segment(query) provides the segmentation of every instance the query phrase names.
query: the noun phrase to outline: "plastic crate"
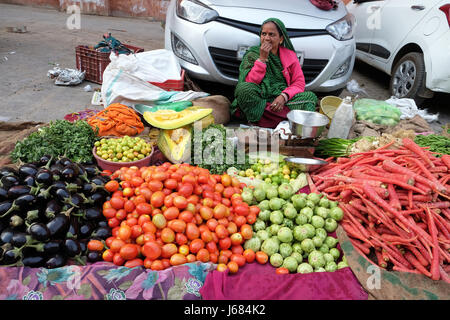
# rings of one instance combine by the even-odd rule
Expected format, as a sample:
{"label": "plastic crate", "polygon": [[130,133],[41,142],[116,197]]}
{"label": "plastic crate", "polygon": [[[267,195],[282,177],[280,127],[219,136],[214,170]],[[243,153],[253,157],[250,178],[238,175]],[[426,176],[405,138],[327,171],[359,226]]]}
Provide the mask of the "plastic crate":
{"label": "plastic crate", "polygon": [[[99,84],[102,84],[103,77],[103,73],[106,68],[110,62],[109,55],[110,57],[110,52],[99,52],[95,50],[82,45],[76,46],[76,67],[78,70],[85,71],[85,80]],[[141,52],[145,49],[125,44],[123,45],[130,49],[135,53]]]}
{"label": "plastic crate", "polygon": [[184,83],[185,71],[184,69],[181,69],[181,79],[179,80],[165,80],[167,81],[161,83],[155,82],[148,82],[163,89],[167,91],[183,91],[184,87]]}

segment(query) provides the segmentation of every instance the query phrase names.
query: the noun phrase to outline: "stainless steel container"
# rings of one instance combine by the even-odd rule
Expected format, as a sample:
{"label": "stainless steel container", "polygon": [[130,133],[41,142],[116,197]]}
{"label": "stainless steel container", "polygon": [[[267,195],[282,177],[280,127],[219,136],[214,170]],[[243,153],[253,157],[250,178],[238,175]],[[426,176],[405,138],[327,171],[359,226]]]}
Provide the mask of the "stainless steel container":
{"label": "stainless steel container", "polygon": [[303,172],[308,172],[313,171],[319,168],[320,166],[328,164],[326,161],[317,159],[307,158],[292,157],[288,157],[283,160]]}
{"label": "stainless steel container", "polygon": [[326,126],[328,125],[329,121],[328,117],[320,113],[316,112],[307,111],[299,110],[291,110],[287,115],[290,127],[291,133],[294,135],[304,139],[309,138],[315,138],[320,136]]}

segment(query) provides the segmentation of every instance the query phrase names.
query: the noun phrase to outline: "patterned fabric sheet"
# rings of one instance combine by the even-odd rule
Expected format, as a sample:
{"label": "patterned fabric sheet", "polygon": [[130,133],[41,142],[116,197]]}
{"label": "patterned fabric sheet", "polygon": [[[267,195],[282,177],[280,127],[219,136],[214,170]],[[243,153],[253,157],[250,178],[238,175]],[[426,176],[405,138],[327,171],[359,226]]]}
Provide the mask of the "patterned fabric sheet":
{"label": "patterned fabric sheet", "polygon": [[216,264],[195,262],[173,267],[160,271],[155,271],[141,267],[130,268],[117,266],[108,262],[97,262],[86,266],[71,265],[54,269],[19,267],[0,267],[0,300],[7,300],[142,300],[198,300],[202,298],[199,292],[204,283],[207,274],[215,268]]}

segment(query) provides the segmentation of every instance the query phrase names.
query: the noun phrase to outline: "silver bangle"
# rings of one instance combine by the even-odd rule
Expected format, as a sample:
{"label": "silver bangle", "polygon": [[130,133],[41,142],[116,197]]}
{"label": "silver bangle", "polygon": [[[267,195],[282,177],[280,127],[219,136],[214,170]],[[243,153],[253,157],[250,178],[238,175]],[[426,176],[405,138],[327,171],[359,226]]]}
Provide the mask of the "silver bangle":
{"label": "silver bangle", "polygon": [[259,58],[256,60],[259,61],[265,64],[267,63]]}
{"label": "silver bangle", "polygon": [[285,100],[285,103],[288,102],[289,98],[287,94],[283,92],[281,94]]}

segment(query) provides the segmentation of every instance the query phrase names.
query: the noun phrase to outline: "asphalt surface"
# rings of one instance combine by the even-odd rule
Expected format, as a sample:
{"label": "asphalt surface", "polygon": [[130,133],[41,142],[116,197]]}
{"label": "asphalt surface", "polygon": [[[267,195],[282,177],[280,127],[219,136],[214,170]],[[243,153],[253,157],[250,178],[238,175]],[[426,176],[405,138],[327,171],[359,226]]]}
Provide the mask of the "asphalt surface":
{"label": "asphalt surface", "polygon": [[[61,68],[75,68],[75,49],[77,45],[94,45],[101,41],[104,33],[109,32],[117,39],[124,43],[150,50],[164,48],[164,30],[161,23],[144,18],[129,18],[82,15],[80,21],[80,29],[67,29],[68,14],[50,9],[4,4],[0,4],[0,94],[1,100],[0,121],[38,121],[47,122],[57,119],[62,119],[66,114],[87,109],[100,109],[90,104],[94,92],[88,92],[84,89],[88,84],[93,89],[100,88],[100,85],[86,81],[76,86],[57,86],[46,74],[57,65]],[[367,93],[367,97],[380,100],[389,99],[389,76],[361,62],[356,61],[352,76]],[[439,112],[439,121],[430,124],[434,132],[439,132],[446,123],[450,122],[450,94],[436,94],[434,98],[426,101],[422,107],[433,113]],[[195,81],[203,91],[213,94],[221,94],[232,98],[234,88],[212,83]],[[26,26],[27,32],[22,33],[11,32],[10,27],[21,27]],[[343,97],[349,94],[345,89],[340,96]]]}

